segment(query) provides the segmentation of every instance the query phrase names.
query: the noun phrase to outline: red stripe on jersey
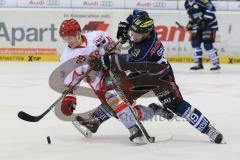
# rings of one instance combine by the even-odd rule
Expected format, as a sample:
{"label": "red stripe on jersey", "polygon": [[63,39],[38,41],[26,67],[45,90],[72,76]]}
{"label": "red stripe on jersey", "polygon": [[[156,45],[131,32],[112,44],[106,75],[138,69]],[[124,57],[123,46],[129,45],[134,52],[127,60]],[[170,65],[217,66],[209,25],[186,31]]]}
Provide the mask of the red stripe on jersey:
{"label": "red stripe on jersey", "polygon": [[128,106],[125,102],[122,103],[118,106],[119,107],[114,110],[116,114],[117,113],[118,113],[124,109]]}

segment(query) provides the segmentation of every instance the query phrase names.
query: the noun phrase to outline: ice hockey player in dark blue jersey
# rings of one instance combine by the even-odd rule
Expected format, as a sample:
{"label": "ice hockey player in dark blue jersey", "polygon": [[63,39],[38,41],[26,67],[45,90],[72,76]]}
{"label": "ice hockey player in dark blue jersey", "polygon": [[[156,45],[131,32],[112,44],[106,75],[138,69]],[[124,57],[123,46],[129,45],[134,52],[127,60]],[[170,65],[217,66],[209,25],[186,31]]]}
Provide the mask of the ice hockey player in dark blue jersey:
{"label": "ice hockey player in dark blue jersey", "polygon": [[190,19],[186,27],[188,31],[189,30],[192,31],[192,37],[191,44],[193,49],[194,55],[194,63],[193,67],[189,68],[192,70],[198,70],[203,69],[202,61],[202,57],[203,53],[201,46],[202,42],[206,51],[209,55],[209,57],[212,63],[212,68],[211,66],[210,70],[219,70],[220,68],[218,54],[216,49],[214,48],[213,43],[215,42],[215,38],[216,32],[218,29],[218,23],[215,14],[216,10],[214,6],[211,2],[211,0],[186,0],[185,3],[185,7],[189,16]]}
{"label": "ice hockey player in dark blue jersey", "polygon": [[[154,20],[150,18],[147,12],[140,10],[135,9],[132,14],[128,16],[129,17],[125,20],[128,22],[120,22],[117,34],[117,39],[122,38],[124,43],[129,39],[132,46],[131,47],[128,51],[129,58],[129,62],[140,62],[144,61],[153,62],[163,63],[166,64],[167,62],[163,54],[164,50],[164,48],[161,42],[158,38],[156,32],[154,28]],[[130,28],[130,38],[129,36],[128,31]]]}
{"label": "ice hockey player in dark blue jersey", "polygon": [[[176,114],[186,119],[190,124],[201,132],[208,135],[211,141],[213,141],[216,143],[221,143],[223,139],[222,134],[213,127],[211,125],[208,119],[197,109],[192,106],[186,101],[184,100],[176,83],[172,69],[166,58],[165,59],[163,52],[165,51],[161,42],[157,37],[154,27],[154,21],[149,16],[147,12],[139,10],[134,10],[132,15],[127,18],[127,22],[120,22],[117,38],[121,38],[127,40],[128,36],[126,35],[128,27],[130,30],[130,37],[132,45],[128,52],[129,58],[129,62],[154,62],[165,65],[169,70],[165,76],[161,78],[171,83],[171,88],[175,88],[171,90],[167,89],[161,86],[153,90],[153,91],[163,105],[165,107],[169,109]],[[218,65],[218,62],[215,64]]]}
{"label": "ice hockey player in dark blue jersey", "polygon": [[[191,125],[202,133],[208,135],[211,141],[218,144],[225,142],[221,133],[211,125],[208,119],[196,108],[192,106],[185,100],[183,98],[180,91],[178,86],[175,81],[174,75],[170,64],[164,56],[164,50],[163,46],[161,42],[158,38],[156,34],[154,24],[154,20],[150,17],[146,11],[138,10],[134,10],[132,14],[127,18],[127,22],[120,22],[118,27],[117,38],[123,39],[123,42],[127,42],[130,38],[131,44],[132,47],[128,50],[128,55],[122,55],[116,54],[109,57],[107,54],[99,59],[99,57],[93,58],[89,61],[90,66],[96,70],[100,70],[104,68],[106,70],[115,70],[124,68],[129,71],[130,70],[130,74],[127,76],[132,78],[137,76],[146,75],[141,78],[147,78],[142,81],[150,81],[153,79],[157,81],[164,82],[156,86],[152,90],[164,107],[170,110],[177,115],[181,117],[186,119]],[[146,66],[151,66],[150,63],[159,64],[159,68],[154,68],[157,72],[157,74],[150,74],[152,79],[147,79],[148,75],[145,71],[140,70],[136,70],[133,72],[126,63],[133,64],[140,62],[145,62]],[[133,137],[142,136],[141,131],[138,126],[134,126],[131,133]],[[146,70],[151,70],[151,67]],[[129,36],[128,32],[130,31],[130,36]],[[124,60],[124,63],[120,62]],[[153,80],[152,83],[156,83]]]}

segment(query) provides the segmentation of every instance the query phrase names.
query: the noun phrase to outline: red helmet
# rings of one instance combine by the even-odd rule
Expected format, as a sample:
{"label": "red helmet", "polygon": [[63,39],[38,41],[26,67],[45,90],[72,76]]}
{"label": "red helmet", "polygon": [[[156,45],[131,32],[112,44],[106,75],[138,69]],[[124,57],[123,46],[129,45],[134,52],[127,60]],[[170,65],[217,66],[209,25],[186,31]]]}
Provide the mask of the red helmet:
{"label": "red helmet", "polygon": [[61,37],[64,36],[75,36],[77,32],[81,32],[81,29],[79,23],[74,19],[67,19],[69,20],[64,20],[60,26],[59,33]]}

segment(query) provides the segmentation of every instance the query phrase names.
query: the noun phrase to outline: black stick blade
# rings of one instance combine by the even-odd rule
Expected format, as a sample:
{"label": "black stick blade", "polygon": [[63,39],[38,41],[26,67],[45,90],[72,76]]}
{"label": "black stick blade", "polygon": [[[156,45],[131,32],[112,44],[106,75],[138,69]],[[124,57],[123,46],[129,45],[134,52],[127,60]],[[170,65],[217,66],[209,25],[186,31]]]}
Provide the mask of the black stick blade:
{"label": "black stick blade", "polygon": [[40,117],[41,118],[33,116],[26,113],[22,111],[21,111],[18,113],[18,117],[23,120],[31,122],[36,122],[40,120],[42,118]]}
{"label": "black stick blade", "polygon": [[178,21],[174,22],[177,24],[175,25],[181,26],[181,25]]}

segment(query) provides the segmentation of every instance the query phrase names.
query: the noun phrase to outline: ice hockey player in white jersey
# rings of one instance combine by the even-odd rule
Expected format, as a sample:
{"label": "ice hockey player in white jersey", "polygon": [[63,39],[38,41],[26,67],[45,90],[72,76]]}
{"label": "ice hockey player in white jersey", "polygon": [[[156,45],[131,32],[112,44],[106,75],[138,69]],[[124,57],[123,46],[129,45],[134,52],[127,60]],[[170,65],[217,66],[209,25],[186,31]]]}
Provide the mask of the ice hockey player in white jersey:
{"label": "ice hockey player in white jersey", "polygon": [[[101,31],[95,31],[84,34],[81,33],[81,29],[79,23],[74,19],[68,19],[63,21],[60,27],[59,32],[61,38],[68,44],[64,51],[61,57],[60,62],[62,64],[67,61],[75,57],[78,57],[79,62],[81,65],[70,73],[71,74],[67,75],[64,81],[65,86],[70,86],[74,84],[74,80],[78,77],[86,73],[89,68],[87,61],[89,55],[104,55],[106,50],[108,50],[112,41],[111,37],[108,33]],[[140,139],[136,139],[136,137],[142,137],[137,134],[142,134],[142,132],[134,132],[139,130],[135,120],[133,114],[130,110],[128,104],[123,100],[119,94],[114,88],[108,71],[96,71],[92,70],[87,76],[87,82],[91,87],[100,100],[103,106],[107,106],[109,110],[113,113],[115,117],[119,119],[123,124],[130,132],[130,140],[134,142],[140,143],[144,141]],[[77,103],[76,96],[72,93],[64,97],[61,103],[61,110],[63,114],[67,116],[71,116],[76,107]],[[151,107],[145,107],[140,105],[136,105],[135,108],[136,112],[141,112],[141,117],[145,114],[150,115],[144,117],[153,117],[154,113],[159,114],[159,109],[157,105],[153,104],[152,103]],[[97,123],[101,123],[111,116],[106,116],[107,110],[102,107],[98,107],[90,113],[93,121],[95,116],[98,119]],[[88,126],[92,132],[96,132],[98,127],[92,126],[94,127]],[[77,121],[82,122],[82,117],[78,116],[76,118]]]}

